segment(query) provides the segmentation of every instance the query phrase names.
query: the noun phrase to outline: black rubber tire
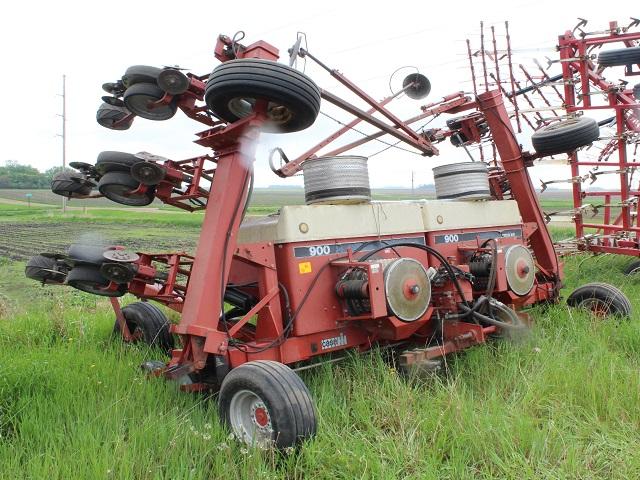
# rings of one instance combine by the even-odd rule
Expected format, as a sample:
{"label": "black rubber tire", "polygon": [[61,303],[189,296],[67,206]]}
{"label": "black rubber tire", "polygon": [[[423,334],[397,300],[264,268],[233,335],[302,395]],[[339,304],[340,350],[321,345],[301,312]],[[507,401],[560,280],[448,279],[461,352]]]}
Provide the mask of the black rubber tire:
{"label": "black rubber tire", "polygon": [[72,268],[67,276],[67,284],[74,288],[90,294],[107,297],[118,297],[126,294],[126,285],[121,286],[116,290],[102,290],[110,284],[109,280],[100,274],[99,268],[95,266],[85,265],[77,265]]}
{"label": "black rubber tire", "polygon": [[623,66],[635,64],[640,64],[640,47],[628,47],[628,48],[609,50],[600,52],[598,56],[598,64],[603,67],[619,66]]}
{"label": "black rubber tire", "polygon": [[621,317],[631,317],[632,309],[631,305],[624,293],[617,288],[611,285],[603,283],[590,283],[582,286],[573,291],[567,299],[567,304],[572,307],[594,310],[594,307],[599,308],[603,314],[607,316],[614,315]]}
{"label": "black rubber tire", "polygon": [[141,65],[133,65],[135,66],[130,66],[122,77],[122,82],[125,87],[129,87],[135,84],[142,83],[148,83],[155,84],[162,69],[156,67]]}
{"label": "black rubber tire", "polygon": [[640,260],[635,260],[624,269],[624,274],[627,275],[634,275],[640,273]]}
{"label": "black rubber tire", "polygon": [[132,177],[129,173],[113,171],[107,173],[101,177],[97,187],[100,193],[110,200],[123,205],[132,206],[145,206],[151,204],[154,199],[154,189],[152,188],[143,193],[132,195],[126,195],[126,193],[134,191],[139,187],[140,183]]}
{"label": "black rubber tire", "polygon": [[640,82],[633,87],[633,94],[635,99],[639,101],[640,101]]}
{"label": "black rubber tire", "polygon": [[230,406],[233,395],[242,390],[247,390],[259,396],[264,403],[270,416],[273,430],[272,439],[274,446],[280,449],[296,446],[305,440],[314,436],[316,432],[316,416],[311,396],[306,386],[297,374],[287,366],[279,362],[259,360],[246,363],[234,369],[224,378],[219,395],[219,414],[224,423],[230,428]]}
{"label": "black rubber tire", "polygon": [[557,122],[539,129],[532,136],[532,144],[537,153],[546,156],[569,152],[591,143],[599,138],[599,128],[598,124],[594,119],[587,117],[577,117],[561,122]]}
{"label": "black rubber tire", "polygon": [[129,173],[133,165],[143,161],[143,160],[129,153],[114,151],[103,151],[98,155],[95,166],[96,171],[101,175],[114,171],[125,172]]}
{"label": "black rubber tire", "polygon": [[68,257],[76,264],[90,265],[98,267],[107,260],[102,255],[107,249],[107,247],[99,245],[75,244],[71,244],[68,250]]}
{"label": "black rubber tire", "polygon": [[446,126],[451,130],[456,130],[460,128],[462,123],[461,121],[463,117],[453,117],[455,118],[448,119],[446,122]]}
{"label": "black rubber tire", "polygon": [[50,283],[57,284],[64,283],[66,276],[65,272],[60,271],[58,267],[58,263],[55,259],[46,257],[41,255],[36,255],[29,259],[25,267],[25,276],[33,280],[44,283]]}
{"label": "black rubber tire", "polygon": [[165,92],[156,85],[149,83],[136,83],[127,88],[124,94],[123,100],[126,106],[130,111],[143,118],[155,121],[160,121],[167,120],[173,117],[177,110],[177,101],[175,97],[168,105],[161,105],[155,108],[148,108],[149,102],[154,102],[163,98]]}
{"label": "black rubber tire", "polygon": [[[272,61],[257,59],[238,59],[225,62],[214,69],[207,82],[205,92],[205,102],[214,114],[221,119],[228,122],[234,122],[250,114],[252,109],[250,102],[256,99],[267,100],[277,106],[286,107],[290,114],[286,119],[268,121],[262,130],[273,133],[287,133],[303,130],[312,125],[319,114],[321,98],[319,88],[309,77],[290,67]],[[249,99],[244,104],[240,104],[240,99]],[[243,105],[245,110],[240,111]],[[234,104],[239,108],[234,108]]]}
{"label": "black rubber tire", "polygon": [[117,122],[132,114],[127,108],[110,105],[104,102],[98,109],[96,115],[96,121],[103,127],[113,130],[126,130],[130,128],[134,118],[133,116],[125,122],[114,125]]}
{"label": "black rubber tire", "polygon": [[[170,327],[171,323],[164,313],[156,306],[147,302],[135,302],[122,308],[122,312],[127,322],[127,326],[132,334],[138,329],[142,334],[143,341],[146,345],[157,347],[167,353],[171,352],[175,346],[174,338],[170,331]],[[117,320],[114,325],[114,333],[120,334],[120,327]]]}
{"label": "black rubber tire", "polygon": [[50,187],[52,192],[59,195],[71,198],[78,196],[83,196],[90,195],[94,185],[95,185],[92,181],[87,181],[86,177],[81,173],[72,171],[63,171],[56,174],[52,179]]}

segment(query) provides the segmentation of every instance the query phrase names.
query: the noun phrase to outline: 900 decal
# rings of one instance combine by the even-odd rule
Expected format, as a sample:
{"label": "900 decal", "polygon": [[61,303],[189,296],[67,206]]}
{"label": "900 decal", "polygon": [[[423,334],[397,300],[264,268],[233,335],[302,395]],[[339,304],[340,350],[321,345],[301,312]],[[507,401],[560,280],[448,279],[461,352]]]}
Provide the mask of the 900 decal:
{"label": "900 decal", "polygon": [[459,242],[460,238],[461,237],[457,234],[450,234],[442,236],[444,237],[444,243],[455,243]]}
{"label": "900 decal", "polygon": [[308,247],[309,256],[314,256],[327,255],[331,254],[331,249],[330,245],[319,245],[317,246],[312,246]]}
{"label": "900 decal", "polygon": [[354,251],[364,252],[387,246],[391,247],[399,243],[412,243],[424,245],[425,241],[424,237],[405,237],[378,241],[362,242],[335,243],[298,247],[294,247],[294,256],[297,258],[304,258],[346,253],[350,247]]}

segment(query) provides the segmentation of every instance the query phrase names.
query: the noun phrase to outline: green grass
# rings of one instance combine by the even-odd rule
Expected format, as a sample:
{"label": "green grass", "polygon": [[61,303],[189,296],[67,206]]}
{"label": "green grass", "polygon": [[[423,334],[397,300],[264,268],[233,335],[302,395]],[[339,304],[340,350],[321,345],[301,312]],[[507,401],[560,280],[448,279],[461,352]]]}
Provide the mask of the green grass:
{"label": "green grass", "polygon": [[[113,315],[106,300],[65,288],[38,285],[23,278],[24,263],[0,258],[0,479],[109,479],[310,478],[319,479],[384,478],[631,479],[640,477],[640,323],[636,314],[630,322],[597,321],[562,304],[532,310],[535,324],[529,337],[518,343],[501,342],[474,348],[447,359],[445,374],[425,380],[405,380],[376,352],[337,363],[302,373],[317,405],[319,428],[317,437],[289,456],[252,450],[236,444],[218,422],[215,399],[179,392],[173,383],[144,377],[137,366],[145,360],[162,358],[162,354],[139,345],[129,347],[112,338]],[[138,238],[147,232],[150,243],[167,234],[162,224],[170,216],[195,217],[179,213],[150,215],[131,212],[107,211],[47,220],[47,211],[36,214],[3,205],[0,214],[16,212],[6,225],[54,223],[58,232],[60,225],[89,222],[88,230],[102,225]],[[640,278],[626,277],[621,273],[629,258],[604,255],[594,257],[581,255],[567,259],[565,297],[575,286],[599,280],[618,285],[630,298],[636,313],[640,311]],[[566,238],[573,229],[551,229],[555,238]],[[198,231],[185,224],[180,233]]]}
{"label": "green grass", "polygon": [[[640,375],[640,325],[636,320],[620,323],[595,321],[562,305],[533,311],[536,323],[530,338],[517,344],[503,342],[475,348],[448,359],[446,374],[424,381],[403,379],[377,354],[352,357],[342,363],[303,374],[316,402],[319,420],[319,436],[295,453],[283,456],[246,449],[229,439],[217,420],[215,399],[182,393],[165,380],[144,378],[137,367],[143,360],[161,355],[140,346],[125,346],[111,339],[112,315],[105,300],[69,290],[42,287],[39,300],[21,314],[5,316],[0,323],[0,478],[323,478],[554,478],[637,478],[640,473]],[[569,288],[597,278],[621,284],[638,310],[638,280],[625,279],[619,272],[626,261],[615,257],[575,257],[569,260]]]}

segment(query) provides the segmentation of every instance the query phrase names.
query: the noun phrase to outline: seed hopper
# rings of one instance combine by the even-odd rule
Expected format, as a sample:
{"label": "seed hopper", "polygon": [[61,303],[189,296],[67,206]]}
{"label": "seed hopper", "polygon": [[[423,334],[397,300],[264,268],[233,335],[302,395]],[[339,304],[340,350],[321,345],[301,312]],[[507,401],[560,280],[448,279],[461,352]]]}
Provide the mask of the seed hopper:
{"label": "seed hopper", "polygon": [[[133,65],[116,81],[102,86],[108,92],[97,114],[98,123],[113,130],[127,130],[137,117],[154,121],[169,120],[179,110],[202,126],[194,142],[210,150],[206,155],[185,159],[169,159],[147,153],[101,152],[95,164],[77,163],[54,179],[51,189],[70,198],[104,197],[123,205],[144,206],[155,200],[189,211],[205,210],[196,254],[131,252],[119,246],[74,245],[64,254],[45,253],[29,260],[26,275],[43,283],[63,284],[110,299],[123,341],[151,343],[166,351],[170,360],[145,363],[147,371],[177,381],[185,391],[218,391],[220,415],[240,440],[262,446],[292,447],[316,433],[316,417],[311,394],[296,371],[339,358],[348,350],[362,352],[378,347],[392,349],[401,372],[438,370],[443,356],[528,328],[527,307],[559,301],[563,273],[526,167],[542,155],[521,150],[499,89],[476,94],[456,92],[420,107],[415,117],[401,120],[386,106],[402,93],[417,101],[429,94],[430,80],[417,72],[406,77],[400,92],[379,102],[301,46],[300,40],[289,51],[290,63],[303,56],[321,66],[354,95],[350,101],[318,87],[313,80],[291,66],[278,62],[279,50],[263,41],[243,46],[236,37],[219,36],[214,51],[220,63],[209,76],[174,69]],[[428,157],[439,155],[437,144],[448,139],[462,146],[491,141],[497,152],[497,162],[455,162],[434,169],[438,199],[395,202],[371,201],[366,159],[351,151],[362,144],[385,134]],[[307,205],[283,206],[277,214],[259,219],[244,218],[252,189],[255,148],[261,132],[287,133],[305,130],[315,122],[324,101],[354,116],[353,120],[293,160],[281,148],[272,152],[271,168],[283,178],[303,172]],[[589,284],[579,288],[568,297],[569,304],[599,313],[629,315],[629,302],[619,290],[605,284]],[[360,141],[336,147],[330,144],[361,121],[378,130]],[[593,140],[583,137],[574,145],[556,141],[567,134],[561,125],[546,145],[545,154],[570,151]],[[447,126],[429,129],[411,126],[439,114],[449,114]],[[180,313],[180,323],[170,324],[156,303]],[[122,307],[118,298],[128,293],[141,300]]]}

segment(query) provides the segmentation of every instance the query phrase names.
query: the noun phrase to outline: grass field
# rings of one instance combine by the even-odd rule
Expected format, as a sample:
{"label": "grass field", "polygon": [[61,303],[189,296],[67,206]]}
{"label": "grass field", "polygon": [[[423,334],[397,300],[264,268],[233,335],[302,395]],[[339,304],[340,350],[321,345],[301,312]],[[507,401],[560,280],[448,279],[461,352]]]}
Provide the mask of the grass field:
{"label": "grass field", "polygon": [[[137,366],[146,359],[162,358],[162,354],[139,345],[126,346],[111,337],[113,315],[106,300],[66,288],[42,287],[23,278],[24,257],[45,247],[56,250],[86,231],[141,248],[174,248],[180,240],[185,249],[193,248],[201,217],[172,212],[156,214],[100,210],[73,213],[64,217],[46,207],[36,210],[14,205],[0,207],[0,351],[0,479],[94,479],[327,478],[404,478],[631,479],[640,477],[640,323],[636,317],[627,322],[597,321],[562,304],[532,310],[536,322],[529,337],[517,343],[501,342],[475,348],[448,359],[445,373],[427,380],[405,380],[377,353],[351,357],[343,362],[302,373],[318,407],[319,435],[298,451],[284,455],[247,449],[232,441],[217,420],[215,398],[180,393],[172,383],[143,377]],[[568,258],[566,294],[583,282],[606,281],[619,286],[630,298],[636,313],[640,310],[640,280],[620,273],[629,259],[611,256]],[[563,238],[571,231],[566,229],[553,234]],[[180,228],[161,228],[174,221]]]}

